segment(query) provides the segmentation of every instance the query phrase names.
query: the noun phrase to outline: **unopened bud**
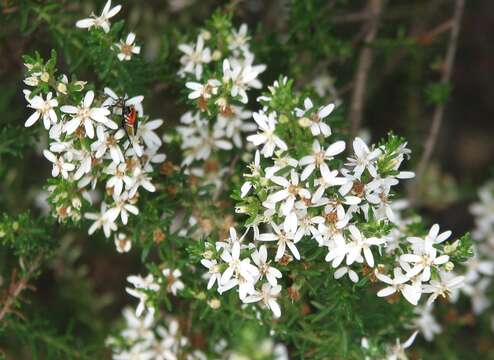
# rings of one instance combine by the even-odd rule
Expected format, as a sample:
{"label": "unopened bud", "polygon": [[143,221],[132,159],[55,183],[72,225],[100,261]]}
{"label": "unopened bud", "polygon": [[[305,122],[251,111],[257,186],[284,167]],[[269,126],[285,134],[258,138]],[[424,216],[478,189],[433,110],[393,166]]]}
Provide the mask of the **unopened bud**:
{"label": "unopened bud", "polygon": [[221,304],[221,301],[219,299],[215,298],[208,300],[208,304],[212,309],[216,309],[220,308]]}
{"label": "unopened bud", "polygon": [[65,84],[61,82],[57,84],[57,90],[58,92],[63,94],[67,94],[67,88],[66,84]]}
{"label": "unopened bud", "polygon": [[454,263],[450,262],[447,262],[444,266],[445,270],[448,271],[448,272],[453,270],[454,268]]}
{"label": "unopened bud", "polygon": [[218,50],[214,50],[212,54],[212,59],[215,61],[219,61],[217,60],[221,59],[222,53]]}
{"label": "unopened bud", "polygon": [[298,122],[300,126],[306,128],[311,126],[311,121],[310,119],[306,117],[303,117],[299,119]]}
{"label": "unopened bud", "polygon": [[50,76],[48,72],[43,72],[40,77],[41,81],[46,82],[48,82],[50,78]]}

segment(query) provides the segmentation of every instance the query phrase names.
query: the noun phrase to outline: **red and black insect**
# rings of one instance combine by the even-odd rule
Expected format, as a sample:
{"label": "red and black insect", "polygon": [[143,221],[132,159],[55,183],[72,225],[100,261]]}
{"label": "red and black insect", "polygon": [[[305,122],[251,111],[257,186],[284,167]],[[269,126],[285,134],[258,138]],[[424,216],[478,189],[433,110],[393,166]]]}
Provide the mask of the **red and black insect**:
{"label": "red and black insect", "polygon": [[122,117],[121,124],[124,130],[125,130],[130,142],[130,136],[134,137],[136,135],[138,127],[138,115],[137,111],[133,105],[127,106],[125,104],[122,110]]}
{"label": "red and black insect", "polygon": [[124,129],[130,144],[132,141],[130,139],[136,135],[139,123],[138,114],[136,109],[134,105],[126,105],[127,97],[120,97],[118,98],[113,98],[116,102],[110,107],[119,109],[118,113],[121,117],[121,127]]}

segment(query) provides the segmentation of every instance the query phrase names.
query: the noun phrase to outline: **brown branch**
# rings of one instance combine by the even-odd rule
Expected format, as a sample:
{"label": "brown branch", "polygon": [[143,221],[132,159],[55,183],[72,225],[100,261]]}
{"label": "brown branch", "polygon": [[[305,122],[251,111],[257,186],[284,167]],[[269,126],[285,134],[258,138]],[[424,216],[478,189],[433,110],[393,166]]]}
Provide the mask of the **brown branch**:
{"label": "brown branch", "polygon": [[[441,104],[436,107],[433,115],[431,128],[425,143],[424,151],[417,167],[415,180],[410,189],[409,195],[411,204],[416,202],[418,189],[421,179],[433,153],[443,118],[445,108],[444,104]],[[456,0],[452,27],[445,60],[442,68],[443,72],[440,80],[441,84],[446,84],[450,82],[457,48],[464,6],[464,0]]]}
{"label": "brown branch", "polygon": [[41,262],[42,258],[42,254],[39,254],[33,261],[28,269],[26,273],[19,281],[15,282],[15,270],[13,273],[12,280],[5,300],[1,306],[0,315],[0,323],[8,313],[15,312],[12,308],[13,305],[22,292],[24,290],[29,287],[28,283],[33,274],[35,273],[39,266]]}
{"label": "brown branch", "polygon": [[362,121],[362,115],[368,74],[372,64],[373,53],[372,49],[369,45],[375,40],[383,7],[383,0],[369,0],[367,6],[368,11],[375,15],[371,17],[368,23],[365,24],[366,28],[366,34],[364,40],[364,44],[359,56],[357,71],[353,82],[354,84],[354,88],[349,110],[349,120],[351,128],[351,132],[354,136],[359,129]]}

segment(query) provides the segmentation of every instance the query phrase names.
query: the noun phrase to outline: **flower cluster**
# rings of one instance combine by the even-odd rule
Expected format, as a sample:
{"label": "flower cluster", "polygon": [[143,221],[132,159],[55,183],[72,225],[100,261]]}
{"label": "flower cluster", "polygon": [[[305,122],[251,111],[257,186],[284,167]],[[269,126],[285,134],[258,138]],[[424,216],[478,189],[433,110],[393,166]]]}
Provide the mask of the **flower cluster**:
{"label": "flower cluster", "polygon": [[112,347],[114,360],[121,360],[140,359],[145,360],[149,359],[174,360],[181,358],[186,358],[190,360],[196,359],[200,360],[207,358],[200,350],[192,350],[188,339],[182,333],[178,321],[172,318],[168,319],[162,324],[157,322],[152,313],[149,313],[142,317],[136,317],[132,308],[124,308],[123,314],[126,324],[118,336],[108,338],[107,345]]}
{"label": "flower cluster", "polygon": [[167,293],[170,293],[176,296],[178,292],[184,289],[185,285],[179,278],[183,275],[179,269],[175,269],[163,268],[157,278],[151,273],[144,277],[137,275],[131,275],[127,277],[127,281],[133,285],[133,288],[130,287],[126,288],[127,293],[137,298],[139,301],[136,311],[136,316],[140,316],[147,309],[149,313],[154,313],[155,309],[152,301],[148,301],[158,293],[161,289],[165,289]]}
{"label": "flower cluster", "polygon": [[[163,123],[162,119],[150,120],[144,113],[142,104],[143,96],[118,95],[111,89],[105,88],[103,93],[97,93],[84,81],[70,81],[66,75],[58,75],[55,66],[56,54],[52,54],[52,58],[46,63],[39,57],[26,57],[27,77],[24,82],[34,89],[23,91],[29,107],[33,112],[25,122],[25,127],[32,127],[39,119],[48,132],[49,144],[43,152],[44,157],[52,163],[52,176],[57,180],[51,181],[47,189],[50,193],[49,199],[56,210],[56,217],[61,221],[71,220],[78,221],[83,217],[94,222],[89,229],[89,235],[101,228],[107,238],[120,227],[128,223],[129,215],[136,215],[140,212],[137,206],[141,189],[151,192],[156,190],[150,179],[155,165],[165,160],[165,155],[157,152],[163,142],[155,132]],[[101,16],[89,25],[89,18],[77,25],[102,26],[105,31],[109,24],[108,19],[119,11],[119,6],[109,10],[109,1]],[[123,232],[114,236],[118,251],[123,252],[130,250],[130,242]],[[88,211],[97,201],[101,201],[98,212]],[[103,184],[101,192],[97,184]]]}
{"label": "flower cluster", "polygon": [[[295,108],[290,112],[279,113],[273,105],[280,94],[285,97],[291,86],[287,79],[280,79],[270,89],[271,93],[258,99],[264,107],[253,115],[259,131],[246,139],[258,147],[246,181],[241,188],[241,201],[236,211],[249,215],[245,233],[239,238],[232,228],[228,240],[218,242],[204,254],[203,265],[208,268],[209,289],[216,283],[219,294],[236,287],[240,298],[244,303],[260,302],[278,317],[282,314],[277,300],[282,290],[280,282],[283,269],[289,269],[289,262],[303,260],[314,244],[325,253],[325,259],[334,270],[333,277],[339,279],[346,275],[356,284],[362,274],[372,273],[388,286],[378,292],[378,296],[388,296],[396,292],[401,293],[410,303],[417,305],[423,291],[431,294],[432,301],[439,294],[435,287],[436,281],[431,274],[446,268],[450,257],[437,247],[450,236],[450,232],[439,234],[439,228],[436,224],[425,238],[411,237],[397,245],[393,243],[390,229],[397,226],[400,220],[393,209],[393,189],[401,180],[413,177],[413,173],[399,170],[401,164],[410,153],[403,140],[393,135],[377,146],[369,146],[360,138],[355,138],[352,143],[353,154],[345,161],[338,159],[346,149],[346,142],[333,137],[328,119],[335,108],[333,104],[316,107],[310,98],[303,99],[303,108]],[[448,283],[450,287],[457,287],[463,279],[457,278]],[[392,268],[393,276],[385,275],[386,268]],[[389,246],[394,250],[382,255]]]}
{"label": "flower cluster", "polygon": [[[134,359],[151,360],[175,360],[179,359],[196,360],[204,360],[208,358],[204,352],[194,347],[184,331],[180,323],[176,318],[168,317],[161,321],[149,313],[141,317],[136,317],[133,309],[126,307],[123,311],[125,325],[118,335],[109,337],[106,342],[108,346],[112,348],[113,354],[112,358],[116,360],[129,360]],[[270,339],[256,339],[256,358],[280,360],[288,360],[288,350],[283,344],[276,344]],[[228,349],[228,344],[224,338],[214,344],[212,351],[216,354],[214,358],[228,360],[245,359],[247,354],[240,350]]]}
{"label": "flower cluster", "polygon": [[204,30],[199,34],[195,43],[189,44],[180,44],[179,49],[183,54],[180,60],[182,66],[177,74],[185,79],[185,85],[189,91],[188,98],[196,104],[198,110],[194,112],[190,111],[184,114],[180,119],[182,125],[176,128],[182,139],[181,147],[184,151],[183,164],[189,166],[195,161],[202,161],[210,158],[213,153],[243,147],[244,133],[255,131],[256,127],[250,120],[253,114],[244,107],[248,100],[247,92],[251,89],[261,89],[261,83],[257,78],[259,74],[265,70],[265,65],[254,65],[255,58],[249,47],[249,37],[245,23],[239,30],[223,31],[225,42],[213,41],[210,30]]}

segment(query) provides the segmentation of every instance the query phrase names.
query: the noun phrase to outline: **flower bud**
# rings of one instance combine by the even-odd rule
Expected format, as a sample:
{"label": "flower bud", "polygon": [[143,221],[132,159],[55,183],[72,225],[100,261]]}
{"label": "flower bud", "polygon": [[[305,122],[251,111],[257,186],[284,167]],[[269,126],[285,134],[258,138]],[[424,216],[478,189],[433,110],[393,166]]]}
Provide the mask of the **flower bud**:
{"label": "flower bud", "polygon": [[215,298],[208,300],[208,305],[213,309],[218,309],[221,305],[221,301],[219,299]]}
{"label": "flower bud", "polygon": [[219,50],[215,50],[215,52],[214,50],[211,56],[214,61],[217,61],[221,59],[222,54]]}
{"label": "flower bud", "polygon": [[50,78],[50,76],[48,72],[43,72],[40,77],[41,81],[46,82],[48,82]]}
{"label": "flower bud", "polygon": [[33,76],[29,77],[27,77],[24,81],[25,84],[29,86],[37,86],[39,82],[37,77]]}
{"label": "flower bud", "polygon": [[57,90],[58,92],[63,94],[67,94],[67,88],[66,84],[65,84],[61,82],[57,84]]}
{"label": "flower bud", "polygon": [[447,262],[444,266],[445,270],[449,272],[450,270],[451,272],[454,268],[454,264],[451,262]]}

